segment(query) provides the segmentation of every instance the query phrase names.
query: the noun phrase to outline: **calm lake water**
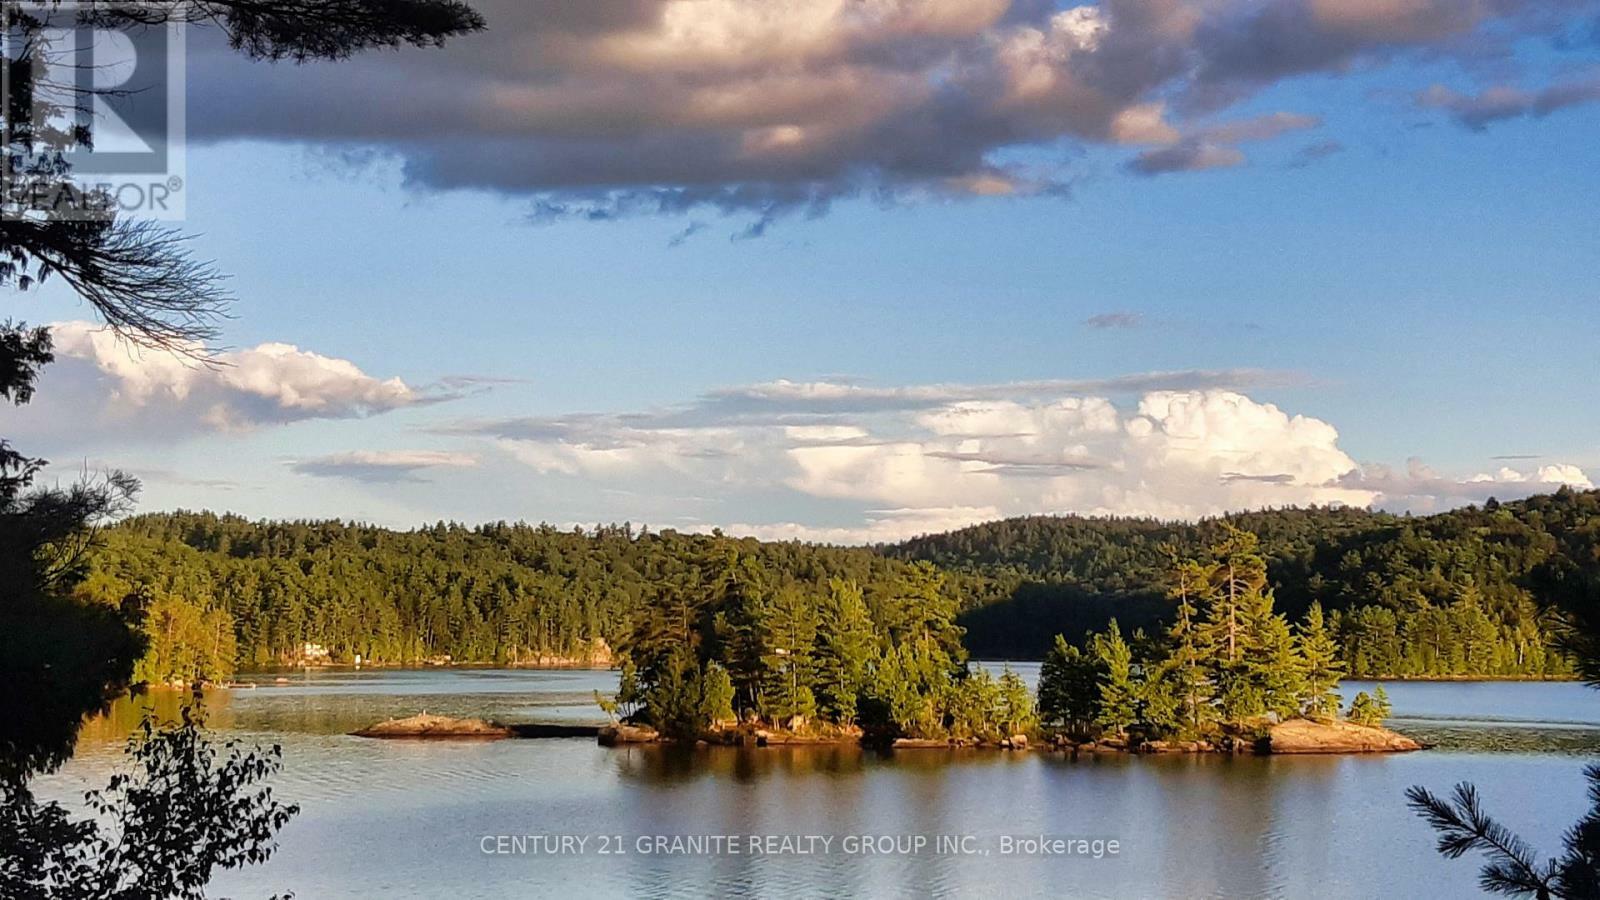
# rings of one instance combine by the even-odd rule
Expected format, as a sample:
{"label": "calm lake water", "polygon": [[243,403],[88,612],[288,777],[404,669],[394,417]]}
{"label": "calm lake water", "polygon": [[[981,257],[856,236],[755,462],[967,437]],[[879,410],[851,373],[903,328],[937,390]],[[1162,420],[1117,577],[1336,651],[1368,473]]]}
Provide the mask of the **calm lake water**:
{"label": "calm lake water", "polygon": [[[614,672],[461,670],[327,670],[258,677],[259,689],[221,692],[208,699],[210,725],[224,736],[284,745],[285,766],[276,793],[302,806],[270,864],[222,875],[213,895],[257,898],[289,890],[305,900],[362,896],[467,898],[751,895],[755,896],[1346,897],[1459,897],[1476,895],[1476,864],[1439,858],[1429,829],[1404,807],[1403,789],[1418,783],[1442,792],[1461,779],[1476,782],[1491,809],[1539,847],[1552,848],[1585,807],[1583,765],[1600,756],[1600,694],[1571,683],[1389,683],[1395,727],[1438,745],[1422,753],[1365,757],[1098,757],[1075,760],[1043,752],[907,751],[885,757],[849,748],[599,748],[590,738],[457,743],[366,740],[344,734],[378,719],[423,711],[521,721],[599,721],[591,693],[615,688]],[[87,727],[75,760],[38,784],[41,795],[70,799],[102,782],[121,761],[122,738],[139,713],[127,702]],[[1119,842],[1115,856],[1005,854],[1006,840],[1044,836]],[[544,853],[538,841],[523,841],[524,853],[486,853],[500,836],[587,837],[580,853]],[[668,855],[673,837],[700,836],[701,850],[717,851],[713,836],[732,835],[739,852]],[[177,696],[163,693],[150,701],[171,708]],[[752,835],[775,844],[751,853]],[[1021,664],[1018,672],[1034,680],[1038,665]]]}

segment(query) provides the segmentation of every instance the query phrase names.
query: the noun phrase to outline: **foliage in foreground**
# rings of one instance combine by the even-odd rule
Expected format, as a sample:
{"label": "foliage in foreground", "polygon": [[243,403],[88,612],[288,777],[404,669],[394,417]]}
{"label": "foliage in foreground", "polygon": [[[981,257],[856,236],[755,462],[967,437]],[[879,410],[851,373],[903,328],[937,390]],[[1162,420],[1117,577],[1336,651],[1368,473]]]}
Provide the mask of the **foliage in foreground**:
{"label": "foliage in foreground", "polygon": [[1584,770],[1589,783],[1588,793],[1592,807],[1588,814],[1565,833],[1563,840],[1564,855],[1541,863],[1526,842],[1483,811],[1476,788],[1468,782],[1457,784],[1449,801],[1436,796],[1418,785],[1407,790],[1408,804],[1441,834],[1436,849],[1447,858],[1456,859],[1470,852],[1480,852],[1490,859],[1480,873],[1480,885],[1486,892],[1525,897],[1589,900],[1600,896],[1600,765],[1590,765]]}
{"label": "foliage in foreground", "polygon": [[6,781],[0,793],[0,896],[22,900],[143,900],[147,898],[201,898],[215,871],[264,862],[275,851],[275,835],[299,809],[276,801],[265,781],[281,767],[281,747],[247,749],[232,740],[218,747],[205,737],[199,716],[184,706],[181,723],[162,729],[148,714],[127,745],[133,771],[114,775],[105,789],[85,794],[92,817],[74,820],[58,802],[39,803],[22,781]]}

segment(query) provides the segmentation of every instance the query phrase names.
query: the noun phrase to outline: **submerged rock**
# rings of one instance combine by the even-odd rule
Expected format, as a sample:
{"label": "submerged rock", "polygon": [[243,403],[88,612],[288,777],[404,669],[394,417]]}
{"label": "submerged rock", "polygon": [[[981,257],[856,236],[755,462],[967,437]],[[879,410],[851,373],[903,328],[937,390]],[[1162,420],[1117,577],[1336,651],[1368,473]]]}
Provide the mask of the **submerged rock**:
{"label": "submerged rock", "polygon": [[424,713],[404,719],[391,719],[352,733],[356,736],[375,738],[502,738],[511,736],[513,730],[503,725],[482,719],[468,718],[461,719]]}
{"label": "submerged rock", "polygon": [[1291,719],[1271,726],[1262,750],[1272,754],[1324,753],[1407,752],[1421,749],[1421,745],[1415,740],[1384,728],[1365,726],[1346,721],[1320,722],[1304,719]]}

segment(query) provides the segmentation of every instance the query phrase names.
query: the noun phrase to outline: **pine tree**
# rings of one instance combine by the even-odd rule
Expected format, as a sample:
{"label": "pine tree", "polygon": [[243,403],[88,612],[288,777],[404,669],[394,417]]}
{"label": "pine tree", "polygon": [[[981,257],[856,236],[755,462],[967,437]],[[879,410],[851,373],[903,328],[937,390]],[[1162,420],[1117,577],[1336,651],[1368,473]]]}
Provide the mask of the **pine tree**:
{"label": "pine tree", "polygon": [[1345,667],[1339,653],[1339,648],[1326,627],[1322,606],[1319,602],[1313,602],[1299,628],[1298,647],[1304,666],[1303,688],[1300,699],[1300,707],[1307,716],[1320,719],[1337,718],[1342,700],[1337,689]]}
{"label": "pine tree", "polygon": [[1390,713],[1391,708],[1387,693],[1381,685],[1375,688],[1373,695],[1369,695],[1365,692],[1359,692],[1352,702],[1348,717],[1354,723],[1371,727],[1381,726]]}
{"label": "pine tree", "polygon": [[645,705],[652,725],[665,734],[675,737],[697,737],[710,722],[703,714],[703,690],[700,668],[687,648],[681,647],[670,652],[660,665],[653,681],[645,690]]}
{"label": "pine tree", "polygon": [[1206,647],[1197,621],[1199,600],[1209,588],[1214,568],[1192,560],[1174,560],[1168,596],[1176,602],[1173,621],[1166,635],[1172,652],[1163,667],[1162,677],[1168,682],[1176,703],[1175,716],[1180,728],[1198,736],[1215,718],[1215,686],[1207,667]]}
{"label": "pine tree", "polygon": [[701,718],[711,725],[733,721],[736,717],[732,705],[734,697],[734,687],[730,676],[725,667],[715,662],[707,662],[702,677],[701,704],[700,708]]}
{"label": "pine tree", "polygon": [[1022,678],[1007,665],[999,680],[999,705],[1000,727],[1007,736],[1031,731],[1038,722],[1033,698]]}
{"label": "pine tree", "polygon": [[1273,598],[1271,592],[1257,591],[1247,596],[1244,611],[1246,624],[1243,663],[1243,675],[1260,704],[1259,712],[1269,712],[1284,717],[1298,714],[1304,690],[1304,666],[1291,629],[1285,618],[1273,610]]}
{"label": "pine tree", "polygon": [[1112,618],[1105,633],[1093,636],[1092,645],[1094,653],[1102,669],[1100,684],[1100,700],[1095,720],[1097,724],[1114,733],[1121,734],[1138,721],[1139,691],[1133,676],[1131,651],[1122,636],[1116,620]]}
{"label": "pine tree", "polygon": [[815,664],[816,693],[819,710],[825,718],[838,724],[851,724],[856,718],[858,697],[866,682],[867,669],[876,648],[872,622],[860,588],[853,582],[835,578],[830,582],[829,590],[821,602]]}
{"label": "pine tree", "polygon": [[1057,635],[1052,649],[1043,661],[1037,694],[1037,716],[1047,725],[1057,725],[1073,733],[1084,733],[1097,715],[1099,704],[1100,669],[1096,657],[1067,642],[1063,636]]}
{"label": "pine tree", "polygon": [[1217,563],[1210,569],[1213,599],[1210,623],[1213,640],[1222,651],[1224,661],[1229,665],[1238,664],[1243,651],[1244,607],[1252,596],[1264,590],[1267,580],[1265,562],[1259,552],[1259,540],[1254,534],[1224,523],[1224,538],[1211,549]]}
{"label": "pine tree", "polygon": [[801,591],[786,587],[778,591],[767,606],[761,626],[763,653],[761,660],[764,672],[760,709],[769,720],[787,727],[797,727],[816,714],[816,700],[812,690],[813,660],[817,630],[816,612]]}
{"label": "pine tree", "polygon": [[952,737],[997,740],[1001,735],[1000,710],[1003,703],[1000,686],[987,670],[980,667],[971,670],[954,684],[946,699],[946,715],[950,723],[949,730]]}

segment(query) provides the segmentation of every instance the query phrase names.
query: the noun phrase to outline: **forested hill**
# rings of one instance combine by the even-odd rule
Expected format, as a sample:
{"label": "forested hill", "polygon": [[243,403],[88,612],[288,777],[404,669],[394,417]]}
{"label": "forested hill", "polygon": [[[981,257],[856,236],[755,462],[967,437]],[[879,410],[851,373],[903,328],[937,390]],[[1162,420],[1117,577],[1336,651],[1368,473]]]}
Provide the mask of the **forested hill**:
{"label": "forested hill", "polygon": [[1301,508],[1242,513],[1191,524],[1142,519],[1041,516],[1002,520],[880,548],[885,555],[902,560],[924,560],[965,576],[973,595],[963,621],[974,654],[1039,657],[1054,633],[1077,635],[1116,614],[1124,624],[1149,624],[1166,611],[1164,578],[1173,552],[1196,555],[1221,535],[1225,523],[1258,534],[1280,609],[1297,617],[1315,600],[1339,612],[1348,651],[1364,630],[1384,647],[1385,667],[1408,653],[1408,643],[1459,644],[1461,628],[1480,627],[1466,606],[1484,611],[1509,647],[1521,643],[1519,636],[1549,630],[1535,601],[1595,588],[1600,570],[1600,491],[1561,490],[1552,494],[1415,518],[1347,508]]}
{"label": "forested hill", "polygon": [[1293,509],[1248,513],[1189,525],[1114,518],[1044,517],[1005,520],[879,548],[844,548],[608,526],[585,530],[502,523],[475,527],[441,524],[405,532],[340,522],[255,522],[236,517],[184,512],[136,516],[106,530],[81,591],[89,599],[117,605],[131,598],[144,610],[152,644],[138,675],[150,681],[226,677],[233,667],[292,662],[325,651],[333,661],[412,663],[440,659],[492,663],[578,661],[660,631],[717,641],[715,615],[731,589],[816,616],[842,588],[859,589],[880,635],[918,631],[959,611],[967,649],[978,657],[1040,658],[1058,632],[1075,641],[1115,617],[1130,631],[1165,621],[1173,605],[1165,595],[1173,554],[1203,557],[1231,525],[1258,535],[1278,609],[1297,620],[1315,599],[1327,610],[1351,675],[1568,675],[1566,660],[1546,652],[1551,622],[1539,603],[1560,594],[1600,597],[1600,492],[1563,492],[1414,519],[1347,509]]}
{"label": "forested hill", "polygon": [[103,532],[91,571],[79,590],[89,599],[117,605],[132,596],[144,610],[152,648],[140,665],[139,677],[151,681],[225,677],[235,664],[246,666],[292,662],[304,657],[307,643],[337,662],[415,663],[449,657],[455,662],[530,663],[560,659],[581,662],[602,647],[620,648],[654,617],[685,619],[736,582],[767,598],[790,593],[809,599],[828,594],[833,578],[858,585],[878,622],[891,631],[920,608],[943,606],[953,615],[961,591],[928,566],[887,558],[868,549],[829,547],[607,526],[581,530],[503,523],[472,527],[444,523],[407,532],[339,522],[256,522],[234,516],[181,512],[135,516]]}

